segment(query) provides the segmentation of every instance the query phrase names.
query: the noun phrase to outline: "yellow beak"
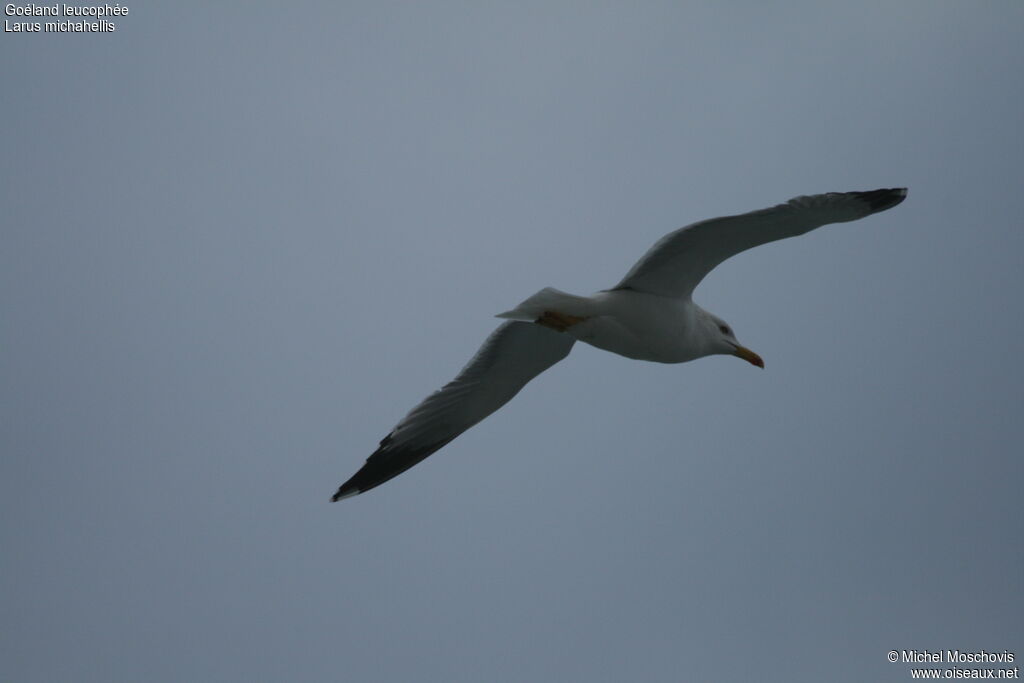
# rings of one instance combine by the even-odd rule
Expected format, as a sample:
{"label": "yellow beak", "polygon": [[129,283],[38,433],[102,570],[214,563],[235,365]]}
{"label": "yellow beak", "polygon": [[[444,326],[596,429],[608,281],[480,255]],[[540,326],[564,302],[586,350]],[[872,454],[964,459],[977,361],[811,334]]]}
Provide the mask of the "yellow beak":
{"label": "yellow beak", "polygon": [[737,345],[733,355],[734,355],[750,363],[763,369],[765,367],[763,359],[756,353],[742,346]]}

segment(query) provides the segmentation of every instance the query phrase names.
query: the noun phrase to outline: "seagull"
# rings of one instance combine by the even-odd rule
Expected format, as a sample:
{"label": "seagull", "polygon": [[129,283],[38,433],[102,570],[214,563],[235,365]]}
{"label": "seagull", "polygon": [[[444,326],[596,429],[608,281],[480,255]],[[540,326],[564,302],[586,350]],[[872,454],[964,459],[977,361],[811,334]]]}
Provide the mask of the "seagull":
{"label": "seagull", "polygon": [[762,244],[806,233],[827,224],[853,221],[892,208],[906,199],[906,188],[800,196],[768,209],[702,221],[671,232],[651,247],[616,286],[589,296],[577,296],[546,287],[497,318],[506,318],[453,380],[418,404],[383,439],[365,463],[331,498],[332,502],[355,496],[382,484],[419,463],[508,402],[533,378],[566,357],[577,340],[632,359],[664,363],[680,363],[715,354],[731,354],[763,369],[762,357],[739,343],[728,323],[692,302],[691,293],[711,270],[733,255]]}

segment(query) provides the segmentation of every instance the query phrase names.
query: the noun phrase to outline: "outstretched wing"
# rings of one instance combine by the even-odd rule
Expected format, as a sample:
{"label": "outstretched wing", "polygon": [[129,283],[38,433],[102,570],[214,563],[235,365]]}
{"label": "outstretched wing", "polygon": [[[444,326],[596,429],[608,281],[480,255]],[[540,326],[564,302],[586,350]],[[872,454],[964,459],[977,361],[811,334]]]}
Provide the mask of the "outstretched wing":
{"label": "outstretched wing", "polygon": [[381,484],[414,466],[508,402],[532,379],[567,356],[575,338],[532,323],[515,321],[502,324],[487,339],[476,354],[452,381],[426,398],[396,425],[357,473],[340,487],[332,498],[332,502],[364,492]]}
{"label": "outstretched wing", "polygon": [[762,244],[806,233],[825,224],[853,221],[890,208],[902,202],[908,193],[904,187],[863,192],[831,193],[797,197],[777,206],[740,215],[717,218],[696,223],[670,233],[657,242],[632,268],[614,289],[630,289],[666,296],[688,298],[699,283],[713,268],[733,255]]}

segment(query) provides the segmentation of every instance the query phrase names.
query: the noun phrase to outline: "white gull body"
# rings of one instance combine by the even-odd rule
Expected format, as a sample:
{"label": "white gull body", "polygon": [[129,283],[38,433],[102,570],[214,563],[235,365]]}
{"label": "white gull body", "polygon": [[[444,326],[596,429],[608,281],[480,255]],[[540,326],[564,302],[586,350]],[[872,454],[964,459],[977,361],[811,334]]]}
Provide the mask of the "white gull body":
{"label": "white gull body", "polygon": [[[680,363],[724,351],[717,341],[722,336],[718,328],[721,321],[689,300],[624,289],[601,291],[589,297],[576,297],[547,288],[511,311],[497,316],[533,322],[548,309],[585,319],[568,327],[563,331],[577,340],[628,358],[664,363]],[[539,304],[542,308],[533,316]],[[732,348],[724,348],[725,352],[731,352]]]}

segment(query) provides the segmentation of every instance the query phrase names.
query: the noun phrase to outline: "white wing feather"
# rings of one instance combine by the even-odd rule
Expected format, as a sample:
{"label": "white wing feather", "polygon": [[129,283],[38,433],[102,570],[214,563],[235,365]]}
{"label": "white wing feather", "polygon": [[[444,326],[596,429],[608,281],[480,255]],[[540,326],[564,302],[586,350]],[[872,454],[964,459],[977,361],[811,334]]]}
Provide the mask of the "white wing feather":
{"label": "white wing feather", "polygon": [[762,244],[806,233],[825,224],[852,221],[889,208],[903,201],[907,193],[905,187],[861,192],[832,193],[797,197],[777,206],[744,214],[717,218],[695,223],[670,233],[657,242],[632,268],[614,289],[628,289],[666,296],[688,298],[699,283],[713,268],[733,255]]}
{"label": "white wing feather", "polygon": [[366,491],[398,475],[424,459],[508,402],[532,379],[567,356],[576,339],[535,324],[516,321],[502,324],[487,339],[476,354],[451,382],[429,396],[409,412],[383,440],[361,469],[339,488],[332,502]]}

